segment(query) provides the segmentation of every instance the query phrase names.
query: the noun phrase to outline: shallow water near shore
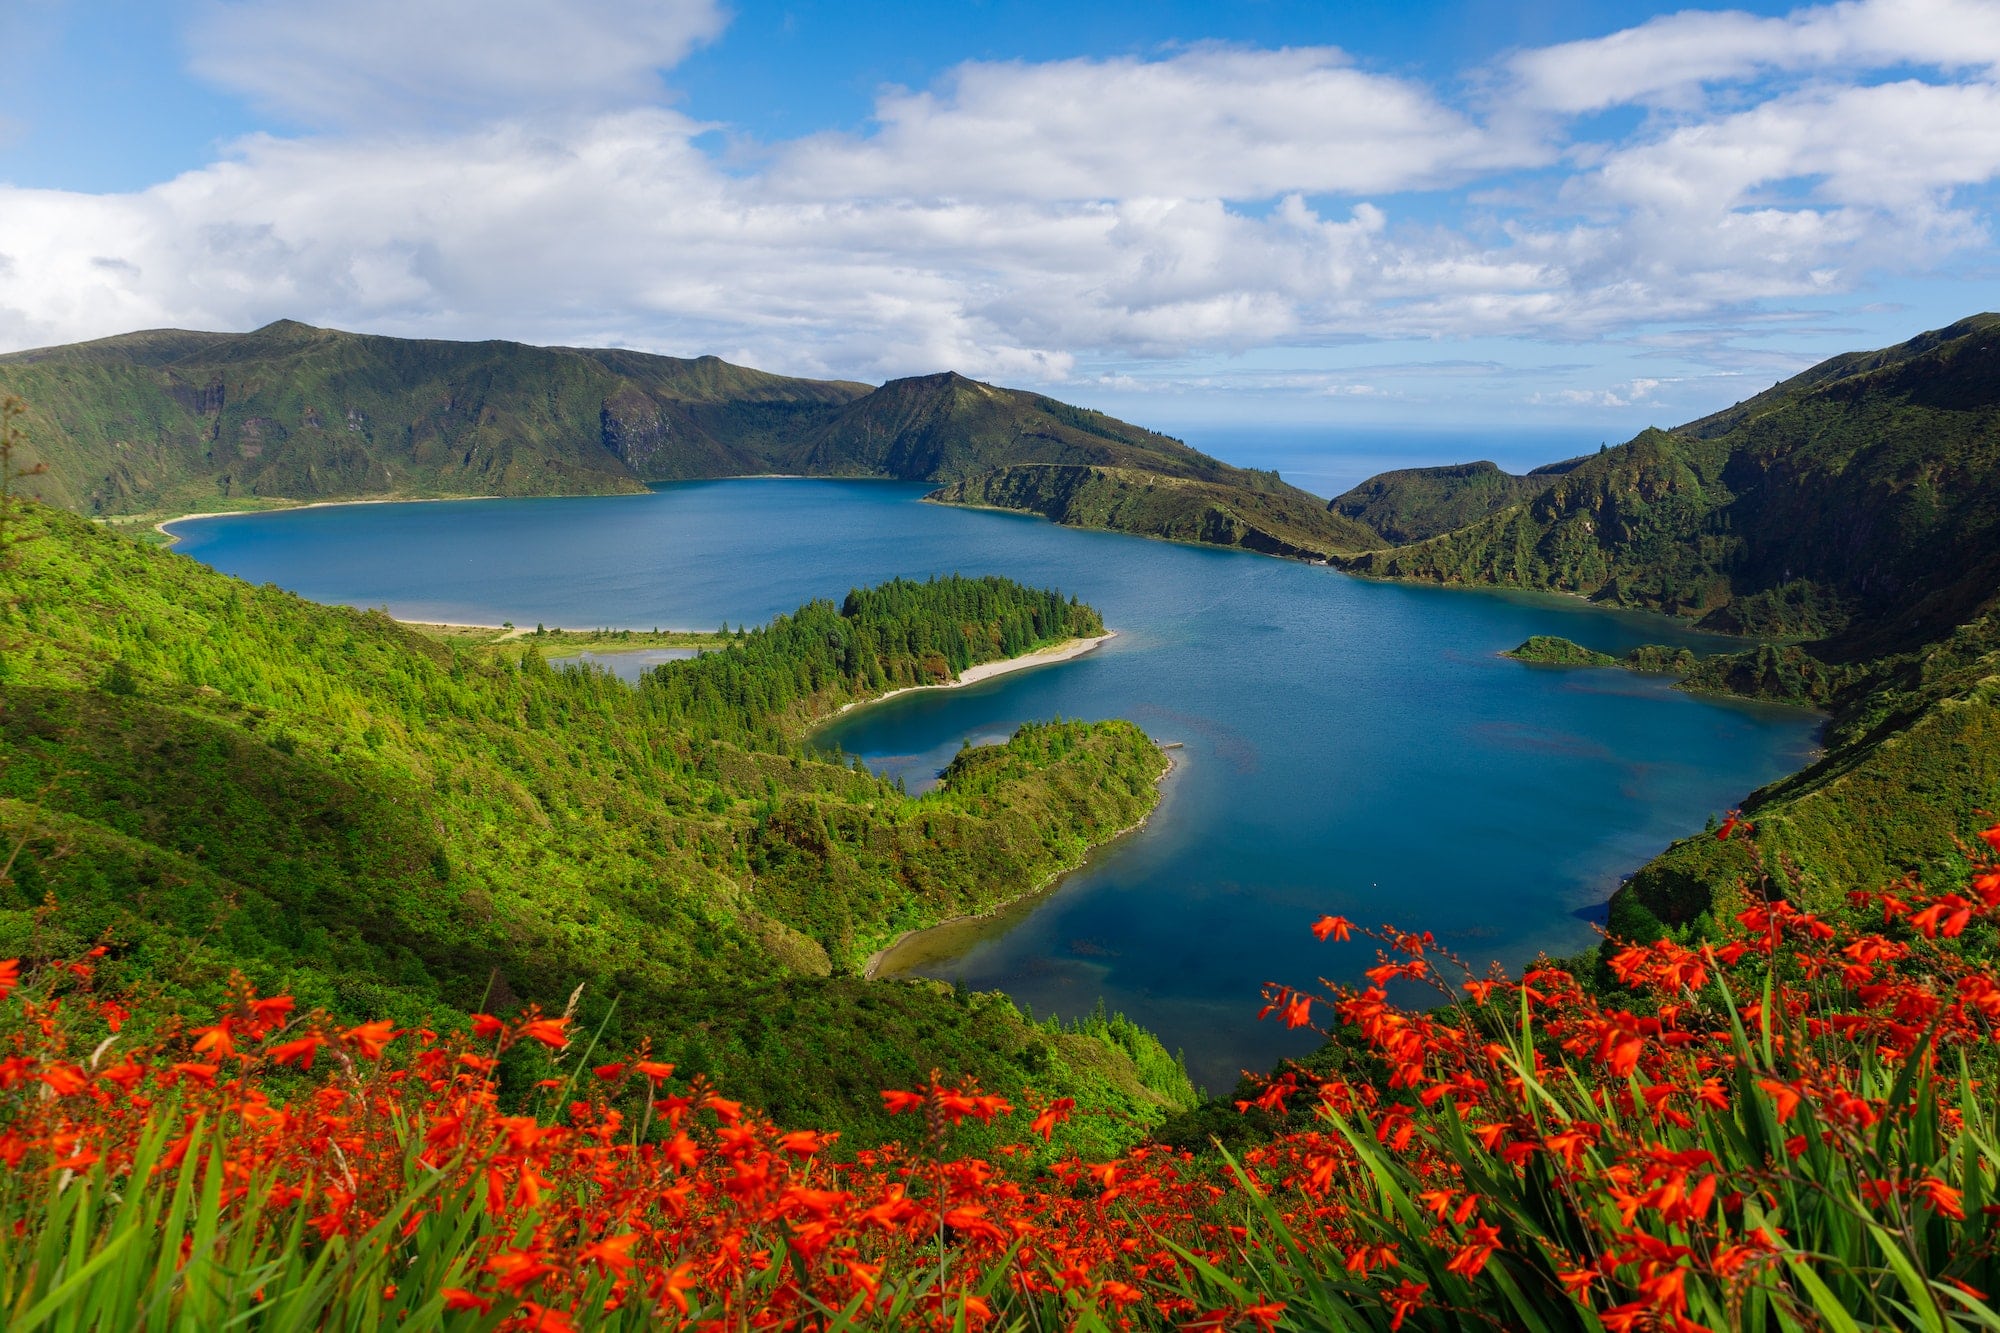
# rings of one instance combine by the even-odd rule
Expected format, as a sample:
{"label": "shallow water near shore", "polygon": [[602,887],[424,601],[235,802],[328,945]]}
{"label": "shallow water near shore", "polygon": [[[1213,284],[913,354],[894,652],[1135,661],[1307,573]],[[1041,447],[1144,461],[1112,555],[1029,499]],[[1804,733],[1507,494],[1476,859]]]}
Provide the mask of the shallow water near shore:
{"label": "shallow water near shore", "polygon": [[1010,994],[1039,1014],[1082,1015],[1104,999],[1185,1051],[1195,1078],[1215,1091],[1311,1041],[1254,1020],[1262,981],[1355,980],[1375,960],[1366,944],[1319,944],[1306,929],[1322,911],[1431,931],[1479,968],[1590,945],[1592,919],[1624,873],[1810,756],[1819,719],[1803,712],[1699,698],[1630,672],[1533,668],[1496,655],[1533,634],[1557,634],[1612,654],[1649,641],[1721,652],[1737,645],[1662,618],[1609,612],[1570,599],[1374,584],[1299,562],[1059,528],[1033,518],[920,504],[924,486],[876,482],[746,480],[667,485],[646,496],[335,507],[180,522],[180,550],[235,575],[416,620],[684,629],[751,623],[894,576],[995,573],[1073,593],[1098,607],[1119,636],[1084,657],[947,691],[917,692],[842,716],[819,737],[920,789],[964,742],[988,743],[1030,719],[1127,717],[1182,750],[1153,819],[1029,904],[923,943],[916,972]]}

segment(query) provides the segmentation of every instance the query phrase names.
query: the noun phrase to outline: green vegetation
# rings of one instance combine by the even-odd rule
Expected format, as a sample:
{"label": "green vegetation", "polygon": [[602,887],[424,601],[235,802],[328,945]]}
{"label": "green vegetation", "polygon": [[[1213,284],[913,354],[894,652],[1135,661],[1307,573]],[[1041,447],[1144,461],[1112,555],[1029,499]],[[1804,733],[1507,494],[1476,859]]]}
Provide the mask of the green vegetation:
{"label": "green vegetation", "polygon": [[855,971],[898,931],[990,907],[1055,875],[1152,808],[1165,757],[1132,725],[1057,721],[1025,727],[1005,745],[964,753],[941,789],[912,800],[859,767],[820,756],[799,737],[818,710],[1098,627],[1094,611],[996,579],[901,583],[806,608],[703,658],[666,665],[634,689],[595,669],[551,670],[530,634],[519,657],[236,581],[58,511],[29,506],[8,583],[0,744],[0,835],[27,848],[0,894],[0,956],[69,957],[102,940],[109,978],[149,996],[149,1013],[218,999],[231,970],[341,1015],[413,1022],[534,1001],[559,1012],[580,983],[579,1020],[615,1041],[643,1031],[687,1072],[709,1071],[760,1104],[865,1142],[887,1131],[876,1092],[948,1066],[1015,1094],[1028,1086],[1131,1118],[1088,1121],[1092,1136],[1128,1134],[1191,1094],[1173,1059],[1122,1030],[1055,1031],[1024,1020],[1006,1000],[916,983],[867,983]]}
{"label": "green vegetation", "polygon": [[1435,467],[1395,470],[1375,476],[1328,502],[1329,512],[1356,521],[1394,545],[1418,542],[1464,527],[1541,491],[1555,477],[1574,469],[1583,459],[1542,466],[1523,477],[1506,473],[1490,461]]}
{"label": "green vegetation", "polygon": [[982,474],[940,489],[927,498],[940,503],[981,506],[1037,513],[1064,525],[1121,531],[1151,537],[1241,548],[1274,555],[1315,559],[1382,546],[1382,539],[1358,524],[1326,511],[1316,498],[1255,473],[1261,484],[1253,487],[1123,467],[1022,464]]}
{"label": "green vegetation", "polygon": [[[1885,350],[1837,357],[1726,411],[1668,432],[1655,430],[1565,468],[1525,497],[1444,535],[1344,562],[1365,575],[1566,590],[1601,601],[1692,616],[1713,628],[1791,641],[1704,658],[1658,648],[1638,649],[1622,665],[1681,673],[1683,688],[1820,708],[1829,713],[1825,755],[1804,771],[1753,794],[1744,806],[1754,830],[1726,842],[1707,835],[1680,842],[1637,873],[1612,902],[1613,932],[1646,940],[1667,929],[1701,938],[1748,894],[1781,893],[1822,910],[1840,893],[1927,871],[1953,835],[2000,801],[2000,488],[2000,315],[1980,315]],[[1749,882],[1753,851],[1778,874]]]}
{"label": "green vegetation", "polygon": [[517,661],[528,651],[539,652],[554,661],[585,653],[607,654],[663,648],[690,648],[704,651],[726,647],[737,641],[731,633],[675,630],[592,629],[576,630],[545,626],[525,628],[413,623],[403,622],[427,636],[465,647],[487,647],[506,660]]}
{"label": "green vegetation", "polygon": [[[1703,939],[1750,893],[1781,892],[1814,910],[1828,909],[1849,887],[1882,885],[1909,874],[1938,874],[1957,832],[2000,806],[2000,597],[1958,631],[1926,647],[1859,665],[1830,666],[1800,649],[1763,649],[1701,661],[1687,679],[1688,686],[1822,706],[1830,711],[1823,756],[1810,767],[1754,793],[1744,806],[1755,830],[1723,842],[1709,834],[1682,840],[1637,872],[1612,902],[1612,929],[1631,938],[1654,939],[1664,930]],[[1753,872],[1753,854],[1780,872],[1773,883]]]}
{"label": "green vegetation", "polygon": [[1347,566],[1359,573],[1450,583],[1491,584],[1581,592],[1603,602],[1697,617],[1708,627],[1761,636],[1837,640],[1826,660],[1853,660],[1920,646],[1964,623],[1994,589],[2000,540],[2000,493],[1989,483],[2000,461],[2000,318],[1984,314],[1880,353],[1837,358],[1726,412],[1669,432],[1652,430],[1556,475],[1532,495],[1465,527],[1398,550],[1356,556]]}
{"label": "green vegetation", "polygon": [[661,718],[692,735],[751,739],[775,746],[802,733],[810,723],[846,705],[899,688],[948,683],[968,667],[1105,631],[1099,614],[1052,591],[1030,591],[1003,579],[950,577],[920,583],[899,579],[872,589],[851,591],[840,608],[818,601],[745,636],[732,650],[662,667],[645,681],[646,704]]}
{"label": "green vegetation", "polygon": [[1611,655],[1588,649],[1567,639],[1556,636],[1534,635],[1516,648],[1501,655],[1533,664],[1559,666],[1605,667],[1619,665],[1619,659]]}
{"label": "green vegetation", "polygon": [[[0,357],[0,392],[18,393],[34,404],[27,426],[50,470],[32,489],[51,503],[103,517],[144,522],[190,511],[233,510],[342,498],[638,492],[646,482],[773,473],[954,481],[1025,462],[1128,469],[1204,483],[1257,524],[1259,509],[1278,506],[1283,522],[1313,528],[1315,501],[1268,474],[1229,467],[1176,440],[1086,409],[946,373],[869,386],[788,378],[705,358],[686,360],[621,351],[395,339],[351,334],[283,321],[244,335],[156,331]],[[1230,545],[1233,519],[1219,528]]]}
{"label": "green vegetation", "polygon": [[[1714,664],[1737,661],[1738,654],[1700,660],[1691,650],[1660,645],[1643,645],[1630,651],[1622,658],[1589,649],[1559,636],[1535,635],[1501,656],[1539,665],[1589,667],[1621,667],[1635,672],[1682,675],[1688,688],[1709,690],[1720,693],[1749,694],[1753,692],[1710,681],[1710,676],[1717,670]],[[1786,702],[1804,702],[1788,698]]]}

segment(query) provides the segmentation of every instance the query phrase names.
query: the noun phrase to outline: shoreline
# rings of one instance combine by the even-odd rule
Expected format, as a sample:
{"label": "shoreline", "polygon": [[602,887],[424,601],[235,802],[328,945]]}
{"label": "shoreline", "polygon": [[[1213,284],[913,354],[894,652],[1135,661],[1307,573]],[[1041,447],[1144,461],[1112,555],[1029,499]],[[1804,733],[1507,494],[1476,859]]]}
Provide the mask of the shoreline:
{"label": "shoreline", "polygon": [[[222,511],[211,511],[181,514],[154,522],[153,528],[167,538],[171,544],[180,538],[170,530],[172,525],[195,520],[292,511],[296,510],[367,505],[439,503],[446,502],[495,500],[511,497],[489,494],[458,496],[380,497],[293,503],[283,502],[261,507]],[[481,626],[467,625],[463,628],[503,628],[499,626]],[[404,622],[411,623],[448,624],[450,622]]]}
{"label": "shoreline", "polygon": [[878,696],[845,704],[813,727],[817,730],[854,709],[875,705],[896,697],[914,692],[957,689],[1022,670],[1068,661],[1087,654],[1119,634],[1114,630],[1107,630],[1103,635],[1082,639],[1074,639],[1015,657],[967,667],[956,680],[935,684],[901,687]]}
{"label": "shoreline", "polygon": [[1161,792],[1160,799],[1134,823],[1118,830],[1090,848],[1076,865],[1055,870],[1031,887],[981,912],[967,913],[901,932],[887,944],[870,955],[861,969],[862,980],[896,979],[897,974],[886,978],[880,976],[882,965],[897,949],[926,934],[953,926],[995,917],[1023,902],[1056,887],[1063,879],[1088,865],[1099,852],[1146,826],[1165,800],[1164,783],[1180,769],[1180,761],[1156,740],[1155,744],[1166,759],[1166,766],[1153,783]]}
{"label": "shoreline", "polygon": [[[342,506],[433,503],[515,499],[602,498],[613,495],[631,495],[651,493],[654,487],[675,482],[643,482],[644,491],[512,496],[489,494],[418,496],[382,496],[302,502],[282,500],[262,506],[222,511],[206,511],[180,514],[155,521],[151,527],[168,539],[169,547],[180,538],[170,530],[173,525],[193,520],[230,517]],[[805,474],[760,473],[708,478],[683,478],[676,481],[794,480],[879,481],[900,482],[901,478],[828,476]],[[469,625],[465,628],[489,628]]]}

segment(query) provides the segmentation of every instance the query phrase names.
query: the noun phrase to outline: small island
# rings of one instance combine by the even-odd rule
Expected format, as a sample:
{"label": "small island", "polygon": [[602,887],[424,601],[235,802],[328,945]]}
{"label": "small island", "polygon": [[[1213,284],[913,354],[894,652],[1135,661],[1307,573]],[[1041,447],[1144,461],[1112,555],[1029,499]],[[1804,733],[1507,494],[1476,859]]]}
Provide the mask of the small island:
{"label": "small island", "polygon": [[1548,635],[1534,635],[1514,649],[1500,655],[1513,659],[1539,665],[1574,667],[1614,667],[1624,665],[1619,658],[1584,647],[1566,638]]}
{"label": "small island", "polygon": [[1635,648],[1621,658],[1587,648],[1561,636],[1535,635],[1501,656],[1537,665],[1568,667],[1622,668],[1641,673],[1686,675],[1696,667],[1698,660],[1689,648],[1648,644]]}

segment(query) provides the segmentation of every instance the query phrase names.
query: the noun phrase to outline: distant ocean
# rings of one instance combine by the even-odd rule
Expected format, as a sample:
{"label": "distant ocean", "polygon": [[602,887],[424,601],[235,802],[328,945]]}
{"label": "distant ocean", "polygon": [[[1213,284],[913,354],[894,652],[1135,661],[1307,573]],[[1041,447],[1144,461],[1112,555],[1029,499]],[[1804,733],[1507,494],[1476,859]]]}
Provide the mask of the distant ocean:
{"label": "distant ocean", "polygon": [[1184,432],[1164,427],[1198,449],[1237,466],[1278,470],[1287,482],[1327,499],[1384,470],[1487,460],[1517,475],[1545,464],[1596,451],[1600,445],[1622,443],[1629,431],[1610,438],[1602,430],[1550,429],[1426,428],[1420,429],[1208,426],[1187,428]]}

